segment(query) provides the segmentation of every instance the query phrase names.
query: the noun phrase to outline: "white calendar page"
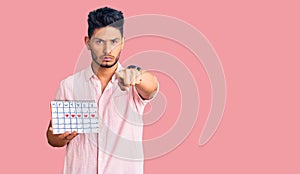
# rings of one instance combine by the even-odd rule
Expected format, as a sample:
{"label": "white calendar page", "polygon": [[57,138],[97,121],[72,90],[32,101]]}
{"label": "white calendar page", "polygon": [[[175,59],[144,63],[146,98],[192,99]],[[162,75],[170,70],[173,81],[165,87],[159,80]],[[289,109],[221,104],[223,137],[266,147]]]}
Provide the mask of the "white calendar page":
{"label": "white calendar page", "polygon": [[51,101],[52,121],[53,134],[59,134],[63,133],[67,131],[71,132],[76,131],[79,133],[98,133],[99,131],[98,117],[97,106],[95,102],[96,101],[92,101],[88,100],[89,101]]}

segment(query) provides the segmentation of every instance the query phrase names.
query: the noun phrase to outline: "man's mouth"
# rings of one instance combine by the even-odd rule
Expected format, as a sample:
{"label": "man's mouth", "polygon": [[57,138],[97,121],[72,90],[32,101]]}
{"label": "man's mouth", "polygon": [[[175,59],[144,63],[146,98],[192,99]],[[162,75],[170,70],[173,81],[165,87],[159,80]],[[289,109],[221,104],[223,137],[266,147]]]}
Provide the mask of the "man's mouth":
{"label": "man's mouth", "polygon": [[104,56],[103,59],[103,61],[109,61],[113,59],[115,57],[111,56]]}

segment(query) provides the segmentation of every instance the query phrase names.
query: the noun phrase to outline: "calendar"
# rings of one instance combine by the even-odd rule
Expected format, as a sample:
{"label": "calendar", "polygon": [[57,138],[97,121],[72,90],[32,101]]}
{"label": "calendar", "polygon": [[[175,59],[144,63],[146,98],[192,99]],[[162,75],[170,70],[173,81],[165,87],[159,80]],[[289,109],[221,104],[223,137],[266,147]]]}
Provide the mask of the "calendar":
{"label": "calendar", "polygon": [[99,131],[98,117],[97,106],[96,102],[91,100],[92,101],[88,100],[89,101],[51,101],[52,121],[53,134],[60,134],[65,132],[68,131],[70,132],[77,131],[77,133],[98,133]]}

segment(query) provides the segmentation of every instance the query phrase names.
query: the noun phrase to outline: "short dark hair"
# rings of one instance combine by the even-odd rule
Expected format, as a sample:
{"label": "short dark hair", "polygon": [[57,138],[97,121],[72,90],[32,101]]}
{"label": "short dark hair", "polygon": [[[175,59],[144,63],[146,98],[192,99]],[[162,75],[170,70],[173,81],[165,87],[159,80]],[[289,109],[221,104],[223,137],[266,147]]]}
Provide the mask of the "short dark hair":
{"label": "short dark hair", "polygon": [[108,7],[104,7],[90,12],[88,16],[88,37],[91,38],[95,29],[102,28],[102,27],[111,26],[116,28],[120,31],[122,36],[123,36],[123,29],[124,21],[124,17],[122,12]]}

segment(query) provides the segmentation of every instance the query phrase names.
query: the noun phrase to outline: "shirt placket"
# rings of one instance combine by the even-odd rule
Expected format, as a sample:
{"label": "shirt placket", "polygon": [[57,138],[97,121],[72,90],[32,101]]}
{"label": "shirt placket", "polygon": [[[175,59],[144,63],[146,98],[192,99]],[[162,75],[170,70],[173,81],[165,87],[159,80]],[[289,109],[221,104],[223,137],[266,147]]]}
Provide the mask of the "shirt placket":
{"label": "shirt placket", "polygon": [[95,85],[97,97],[97,103],[99,119],[99,124],[98,143],[98,173],[102,173],[107,160],[105,157],[105,145],[106,141],[105,139],[107,132],[109,128],[103,124],[105,124],[105,122],[103,120],[104,115],[101,115],[104,113],[103,109],[106,108],[110,108],[107,106],[104,107],[105,103],[109,103],[109,101],[107,101],[109,97],[107,96],[111,95],[112,86],[112,82],[110,81],[107,85],[105,89],[102,94],[101,88],[101,84],[100,80],[96,79],[95,80]]}

